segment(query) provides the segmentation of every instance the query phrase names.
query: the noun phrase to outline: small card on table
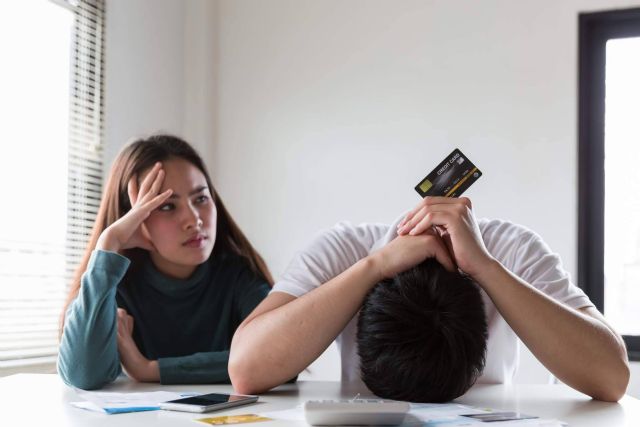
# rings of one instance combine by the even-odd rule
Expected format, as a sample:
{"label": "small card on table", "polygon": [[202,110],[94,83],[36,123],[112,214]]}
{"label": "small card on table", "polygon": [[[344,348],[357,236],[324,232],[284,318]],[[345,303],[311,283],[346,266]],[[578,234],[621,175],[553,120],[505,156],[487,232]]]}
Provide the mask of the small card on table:
{"label": "small card on table", "polygon": [[203,423],[211,425],[227,425],[234,424],[249,423],[263,421],[271,421],[271,418],[264,417],[254,414],[243,414],[241,415],[236,415],[224,416],[201,418],[193,420]]}

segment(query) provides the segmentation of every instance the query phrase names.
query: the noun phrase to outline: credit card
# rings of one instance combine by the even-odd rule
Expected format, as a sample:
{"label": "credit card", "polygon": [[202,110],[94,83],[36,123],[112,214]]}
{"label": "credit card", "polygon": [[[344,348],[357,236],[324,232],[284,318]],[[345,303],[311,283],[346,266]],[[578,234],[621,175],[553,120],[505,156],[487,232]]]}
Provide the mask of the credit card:
{"label": "credit card", "polygon": [[448,156],[415,187],[415,189],[421,197],[432,196],[459,197],[483,174],[459,149],[456,149]]}
{"label": "credit card", "polygon": [[490,412],[492,413],[462,415],[460,416],[471,418],[483,422],[489,422],[512,421],[519,420],[532,419],[539,418],[536,416],[532,416],[517,412]]}
{"label": "credit card", "polygon": [[194,420],[199,422],[211,425],[227,425],[231,424],[252,423],[262,421],[271,421],[271,418],[264,417],[254,414],[245,414],[241,415],[235,415],[225,416],[211,417],[196,419]]}

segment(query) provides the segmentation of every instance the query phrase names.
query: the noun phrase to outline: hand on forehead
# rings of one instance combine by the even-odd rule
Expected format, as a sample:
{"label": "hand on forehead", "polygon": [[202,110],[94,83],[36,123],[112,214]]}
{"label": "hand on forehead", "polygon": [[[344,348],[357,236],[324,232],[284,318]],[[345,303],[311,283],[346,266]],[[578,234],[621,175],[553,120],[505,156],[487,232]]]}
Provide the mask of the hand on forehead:
{"label": "hand on forehead", "polygon": [[[206,179],[204,175],[197,166],[186,160],[181,158],[171,158],[161,162],[161,168],[164,172],[164,176],[162,180],[160,191],[164,191],[168,189],[172,189],[175,196],[183,196],[208,187]],[[153,167],[143,171],[138,178],[138,183],[143,182],[146,176],[153,171]]]}

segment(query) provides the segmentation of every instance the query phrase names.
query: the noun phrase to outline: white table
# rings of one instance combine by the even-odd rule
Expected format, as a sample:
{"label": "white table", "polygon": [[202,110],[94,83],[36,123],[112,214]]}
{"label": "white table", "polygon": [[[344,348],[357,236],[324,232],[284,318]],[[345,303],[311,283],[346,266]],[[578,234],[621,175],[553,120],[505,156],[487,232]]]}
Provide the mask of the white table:
{"label": "white table", "polygon": [[[198,426],[192,419],[210,416],[253,413],[292,408],[309,399],[353,398],[360,390],[344,386],[337,382],[302,382],[281,386],[266,394],[262,395],[258,404],[203,415],[165,411],[156,411],[110,415],[91,412],[72,407],[69,402],[79,400],[74,390],[64,385],[56,374],[19,374],[0,378],[0,426],[43,426],[50,427],[73,426],[107,426],[111,427],[142,426],[158,427],[165,426]],[[608,403],[596,401],[563,385],[476,385],[466,394],[455,401],[466,404],[497,409],[519,411],[537,416],[562,420],[573,426],[595,427],[640,426],[640,401],[627,395],[618,403]],[[125,380],[120,380],[102,391],[154,391],[158,390],[212,392],[232,392],[230,385],[191,385],[163,386],[156,384],[140,384]],[[265,427],[304,425],[303,423],[279,421],[239,425]],[[499,423],[489,423],[487,427],[499,427]]]}

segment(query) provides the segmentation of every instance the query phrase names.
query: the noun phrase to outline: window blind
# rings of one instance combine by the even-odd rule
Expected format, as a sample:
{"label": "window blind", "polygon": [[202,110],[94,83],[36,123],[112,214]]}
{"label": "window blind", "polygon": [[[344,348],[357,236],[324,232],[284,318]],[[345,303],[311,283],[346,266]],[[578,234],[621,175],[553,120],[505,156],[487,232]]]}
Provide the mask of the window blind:
{"label": "window blind", "polygon": [[55,370],[58,339],[58,320],[71,278],[83,254],[98,210],[102,188],[103,78],[104,0],[50,0],[55,4],[63,7],[73,14],[69,72],[69,98],[67,154],[67,184],[54,199],[66,201],[66,229],[58,241],[30,239],[26,242],[18,239],[0,239],[0,282],[4,290],[0,295],[0,375],[18,372],[51,372]]}
{"label": "window blind", "polygon": [[71,73],[69,128],[67,229],[65,253],[67,284],[69,282],[83,254],[99,207],[102,189],[103,158],[102,153],[103,118],[104,20],[104,0],[76,0],[71,2],[74,7],[75,19],[71,58],[72,62]]}

